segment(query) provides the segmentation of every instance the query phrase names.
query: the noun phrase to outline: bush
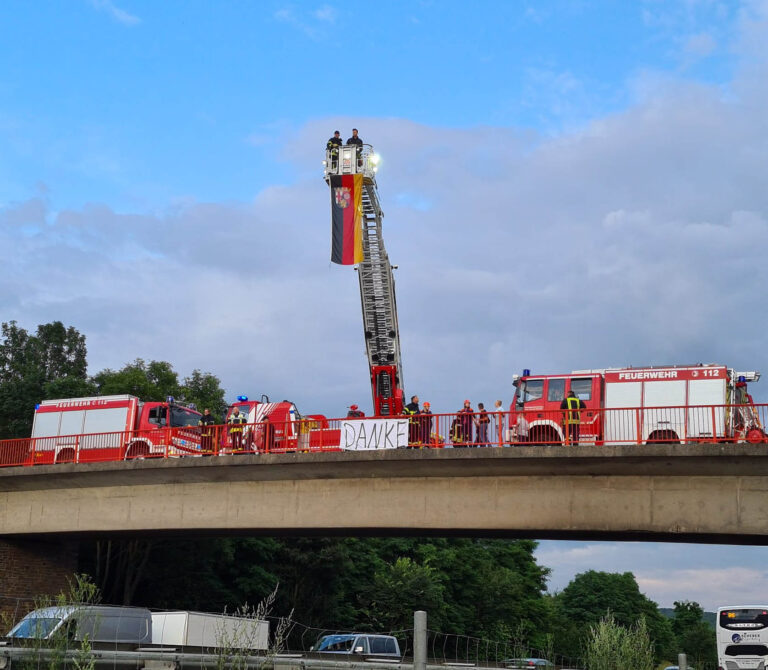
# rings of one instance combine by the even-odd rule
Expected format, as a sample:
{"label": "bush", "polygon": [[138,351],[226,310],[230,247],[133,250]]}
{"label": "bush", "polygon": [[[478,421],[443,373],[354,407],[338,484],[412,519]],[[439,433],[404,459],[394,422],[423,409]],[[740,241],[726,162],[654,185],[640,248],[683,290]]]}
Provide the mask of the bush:
{"label": "bush", "polygon": [[628,628],[623,627],[616,622],[613,615],[609,614],[591,627],[589,633],[585,651],[586,666],[591,670],[654,670],[654,652],[644,617],[640,618],[637,623]]}

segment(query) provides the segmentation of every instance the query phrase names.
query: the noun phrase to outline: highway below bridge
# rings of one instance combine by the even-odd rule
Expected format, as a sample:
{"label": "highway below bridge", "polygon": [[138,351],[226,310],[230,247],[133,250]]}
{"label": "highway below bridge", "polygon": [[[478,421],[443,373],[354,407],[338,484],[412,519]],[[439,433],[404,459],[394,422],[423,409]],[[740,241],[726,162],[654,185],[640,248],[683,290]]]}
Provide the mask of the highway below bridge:
{"label": "highway below bridge", "polygon": [[0,592],[7,595],[38,587],[14,575],[39,563],[42,570],[74,570],[72,546],[78,539],[188,535],[316,535],[477,536],[550,539],[583,539],[768,544],[768,450],[765,445],[722,444],[618,446],[540,446],[501,448],[388,450],[194,457],[8,468],[0,469],[0,558],[5,566]]}

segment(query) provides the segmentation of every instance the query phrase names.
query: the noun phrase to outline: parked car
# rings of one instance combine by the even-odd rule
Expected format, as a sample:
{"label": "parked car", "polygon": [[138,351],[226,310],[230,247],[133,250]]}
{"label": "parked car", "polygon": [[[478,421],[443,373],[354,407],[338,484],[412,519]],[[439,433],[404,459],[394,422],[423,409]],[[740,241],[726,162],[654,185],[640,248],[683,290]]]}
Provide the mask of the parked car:
{"label": "parked car", "polygon": [[349,634],[336,634],[322,636],[310,651],[323,653],[350,654],[397,658],[401,657],[398,641],[394,636],[386,635],[364,634],[353,633]]}

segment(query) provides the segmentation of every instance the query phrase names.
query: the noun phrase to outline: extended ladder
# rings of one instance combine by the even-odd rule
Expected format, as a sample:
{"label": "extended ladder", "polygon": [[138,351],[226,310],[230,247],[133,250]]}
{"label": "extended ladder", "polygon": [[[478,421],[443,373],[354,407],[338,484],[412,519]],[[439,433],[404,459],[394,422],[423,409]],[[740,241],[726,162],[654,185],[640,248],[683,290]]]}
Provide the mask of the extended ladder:
{"label": "extended ladder", "polygon": [[360,290],[365,341],[371,377],[374,411],[377,416],[385,416],[401,414],[403,406],[403,379],[393,271],[384,244],[382,229],[383,212],[380,205],[375,176],[377,168],[377,158],[370,145],[365,145],[362,151],[358,152],[356,146],[340,146],[338,156],[326,155],[325,180],[330,183],[330,175],[362,174],[364,187],[362,193],[363,225],[363,251],[364,259],[357,267]]}

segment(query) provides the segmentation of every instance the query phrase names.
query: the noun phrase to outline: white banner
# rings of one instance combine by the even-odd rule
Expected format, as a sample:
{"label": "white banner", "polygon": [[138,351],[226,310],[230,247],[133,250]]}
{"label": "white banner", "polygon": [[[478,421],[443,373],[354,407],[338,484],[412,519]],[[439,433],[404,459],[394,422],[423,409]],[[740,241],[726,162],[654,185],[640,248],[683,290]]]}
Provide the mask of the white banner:
{"label": "white banner", "polygon": [[341,421],[341,449],[346,450],[367,450],[390,449],[408,446],[408,419],[357,419]]}

